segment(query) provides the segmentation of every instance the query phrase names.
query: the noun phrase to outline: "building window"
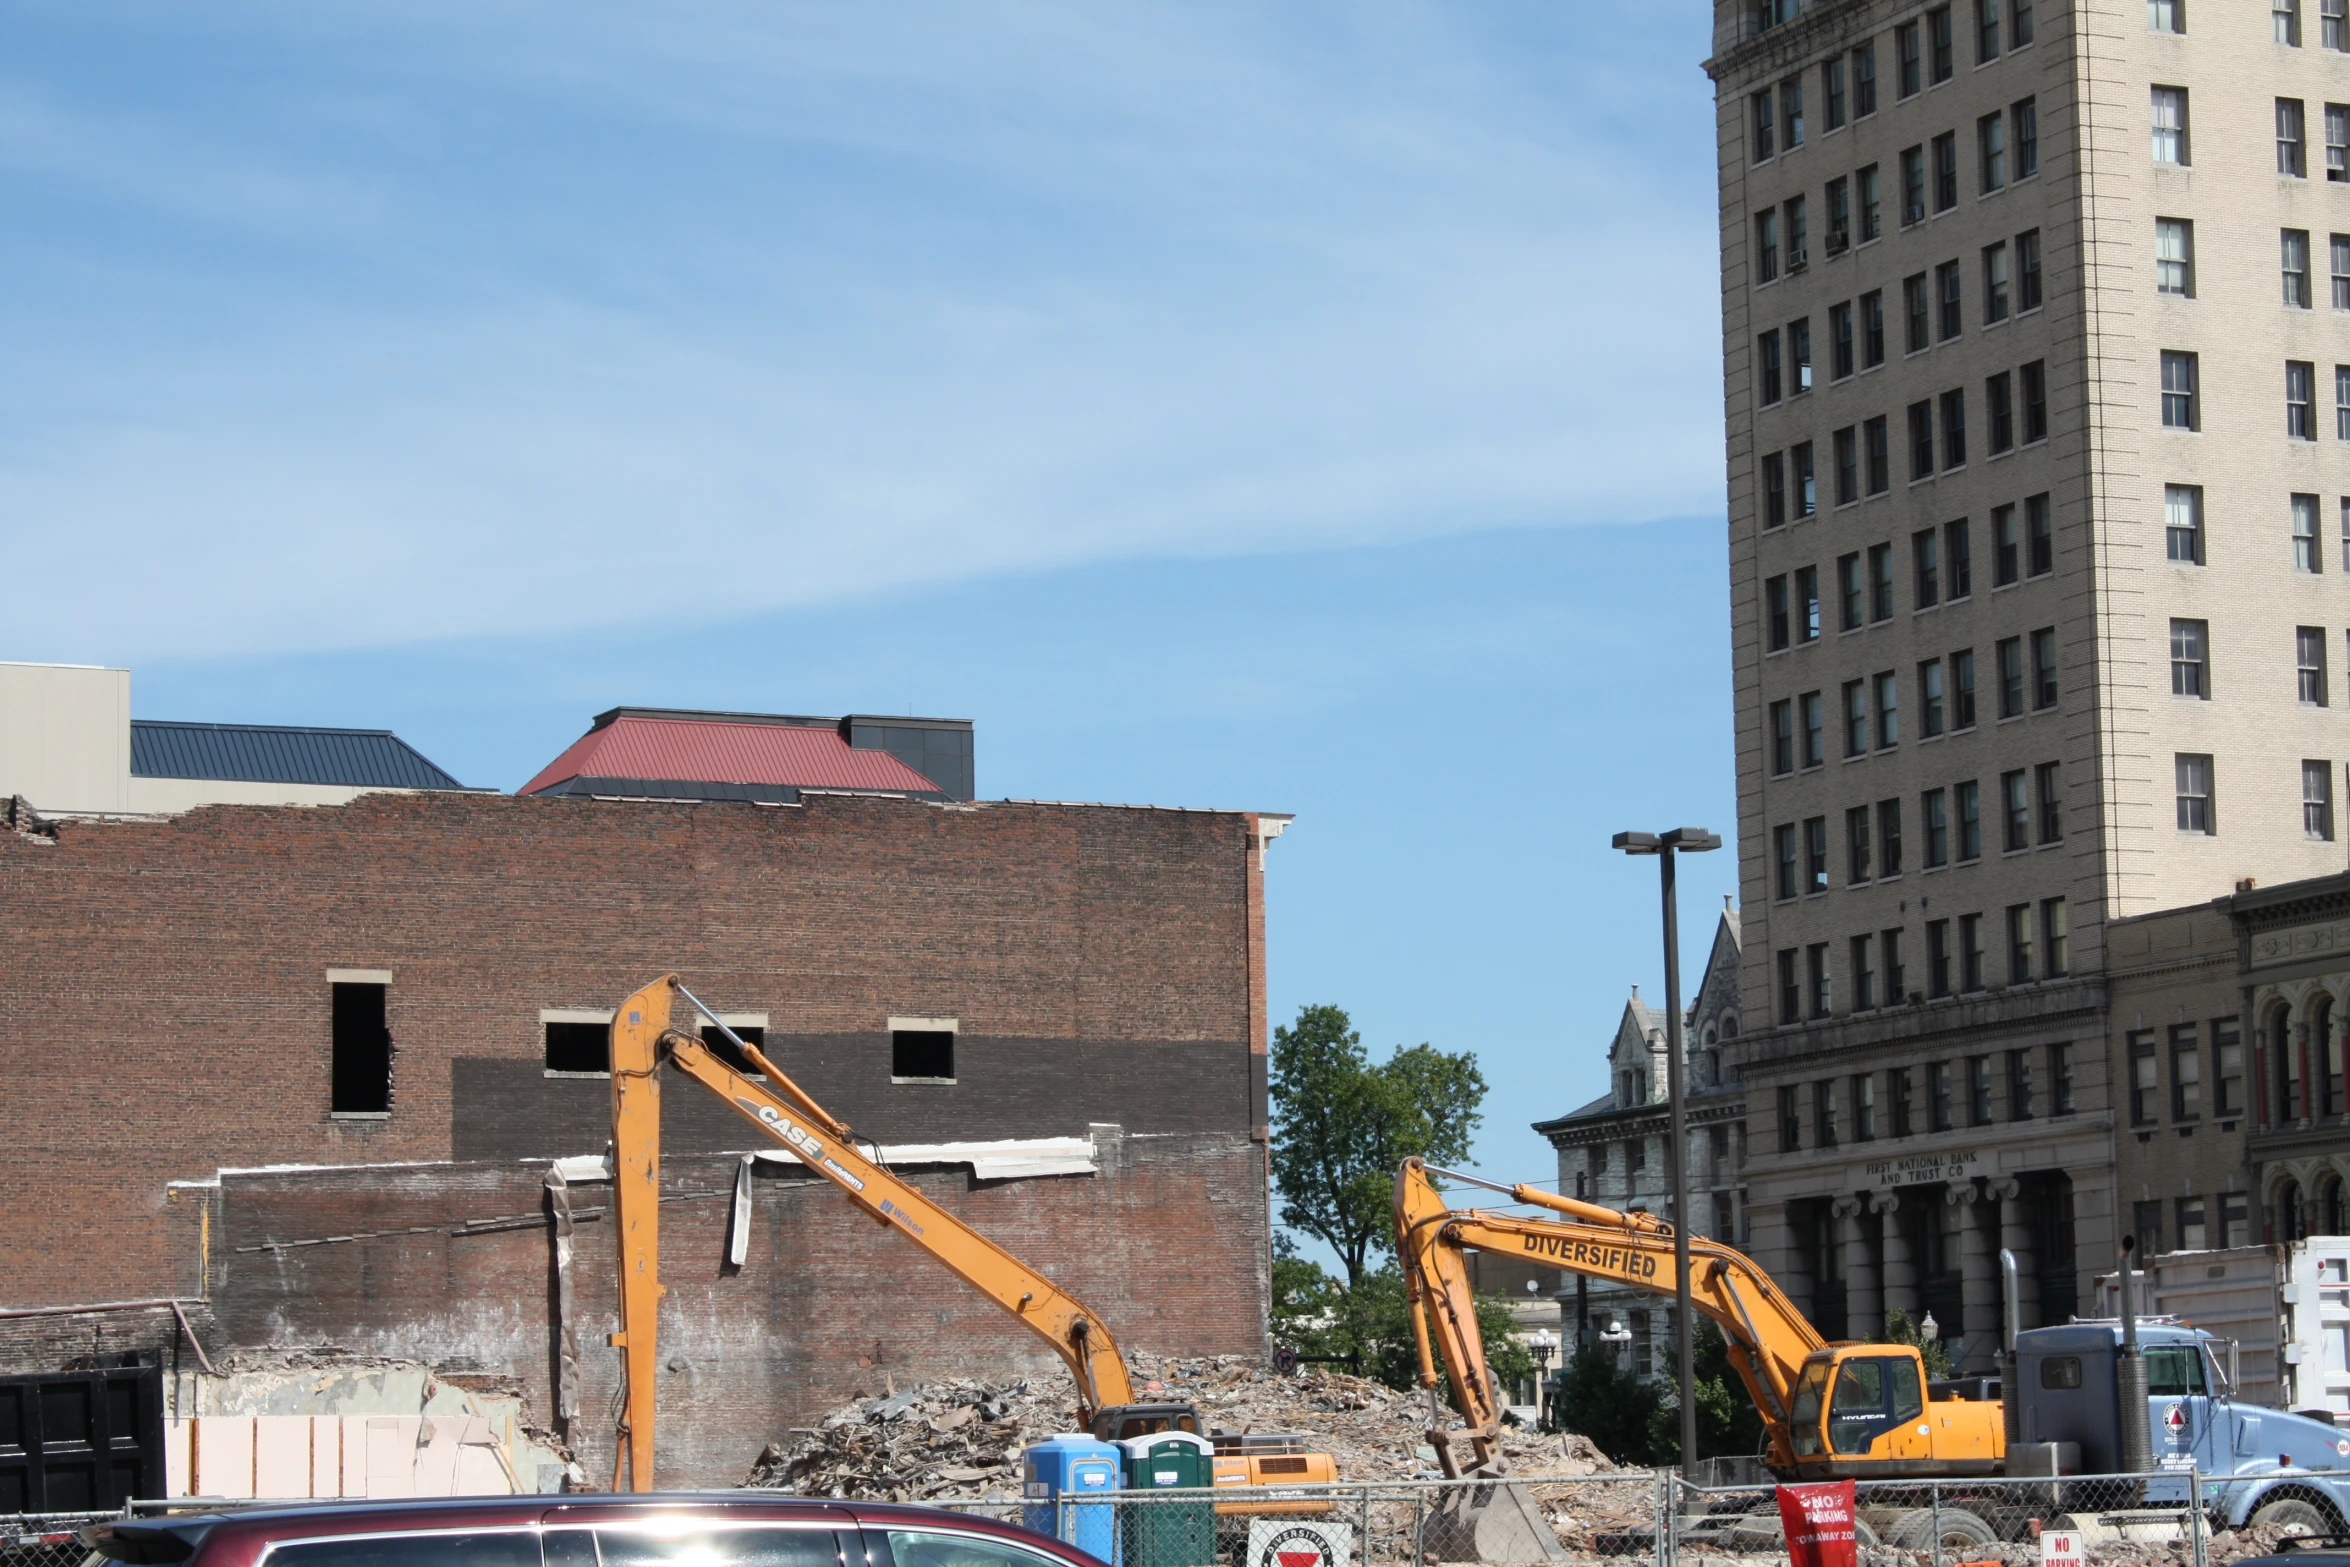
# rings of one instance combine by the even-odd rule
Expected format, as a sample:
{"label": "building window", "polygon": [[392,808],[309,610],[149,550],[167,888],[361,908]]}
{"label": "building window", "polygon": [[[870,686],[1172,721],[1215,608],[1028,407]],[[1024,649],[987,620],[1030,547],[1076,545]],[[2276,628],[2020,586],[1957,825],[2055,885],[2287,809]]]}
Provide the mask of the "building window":
{"label": "building window", "polygon": [[2321,41],[2324,48],[2337,51],[2350,51],[2350,0],[2319,0],[2321,23]]}
{"label": "building window", "polygon": [[1955,784],[1952,791],[1957,832],[1957,859],[1963,863],[1980,858],[1982,843],[1982,825],[1978,783],[1972,779]]}
{"label": "building window", "polygon": [[2278,98],[2275,103],[2277,173],[2294,178],[2306,178],[2306,144],[2303,101],[2294,99]]}
{"label": "building window", "polygon": [[1822,1149],[1834,1148],[1839,1144],[1833,1080],[1815,1081],[1813,1089],[1815,1128],[1817,1146]]}
{"label": "building window", "polygon": [[1813,444],[1807,441],[1795,445],[1790,454],[1792,460],[1791,493],[1795,517],[1800,521],[1817,515],[1817,490]]}
{"label": "building window", "polygon": [[1840,611],[1840,629],[1846,631],[1858,629],[1863,623],[1864,600],[1861,573],[1861,556],[1856,552],[1838,558],[1838,571]]}
{"label": "building window", "polygon": [[2309,309],[2312,304],[2308,231],[2284,228],[2280,233],[2281,278],[2283,302],[2288,308]]}
{"label": "building window", "polygon": [[[1945,471],[1963,467],[1966,461],[1964,394],[1963,388],[1941,393],[1940,406],[1942,422],[1942,466]],[[1954,589],[1952,597],[1962,596]]]}
{"label": "building window", "polygon": [[1978,64],[1989,62],[2000,54],[2000,33],[1999,0],[1975,0]]}
{"label": "building window", "polygon": [[1903,288],[1905,312],[1905,352],[1915,354],[1930,346],[1930,318],[1926,274],[1919,273],[1904,279]]}
{"label": "building window", "polygon": [[1771,768],[1774,776],[1786,775],[1793,771],[1794,752],[1792,699],[1784,699],[1769,705],[1769,721],[1771,736]]}
{"label": "building window", "polygon": [[1925,791],[1921,797],[1921,808],[1925,831],[1924,864],[1926,868],[1942,867],[1948,863],[1949,849],[1949,832],[1947,790],[1938,788]]}
{"label": "building window", "polygon": [[1808,261],[1807,244],[1806,197],[1799,195],[1786,200],[1783,208],[1786,228],[1785,267],[1790,274],[1804,269]]}
{"label": "building window", "polygon": [[1792,1085],[1778,1088],[1781,1152],[1799,1151],[1801,1144],[1801,1122],[1797,1099],[1797,1089]]}
{"label": "building window", "polygon": [[2194,280],[2193,225],[2189,219],[2156,218],[2156,276],[2158,293],[2194,297]]}
{"label": "building window", "polygon": [[2042,282],[2038,229],[2018,234],[2015,243],[2015,254],[2017,274],[2018,312],[2026,312],[2039,307],[2042,302]]}
{"label": "building window", "polygon": [[1940,659],[1922,661],[1918,667],[1920,730],[1922,738],[1931,738],[1944,733],[1943,671]]}
{"label": "building window", "polygon": [[1859,885],[1872,879],[1869,806],[1850,807],[1846,812],[1848,863],[1848,884]]}
{"label": "building window", "polygon": [[1953,732],[1971,729],[1976,721],[1974,656],[1971,649],[1955,650],[1949,657],[1952,717]]}
{"label": "building window", "polygon": [[2024,505],[2027,552],[2027,575],[2034,577],[2050,574],[2053,570],[2053,527],[2051,499],[2047,492],[2026,498]]}
{"label": "building window", "polygon": [[1870,618],[1874,623],[1890,619],[1894,612],[1894,581],[1891,543],[1881,543],[1870,547],[1868,554],[1871,599]]}
{"label": "building window", "polygon": [[1786,576],[1780,575],[1765,580],[1768,651],[1784,651],[1790,643],[1790,619]]}
{"label": "building window", "polygon": [[1827,821],[1823,815],[1806,819],[1803,825],[1805,845],[1805,891],[1807,895],[1824,893],[1828,888],[1828,840]]}
{"label": "building window", "polygon": [[[1883,878],[1898,877],[1902,870],[1902,841],[1901,804],[1897,798],[1879,802],[1877,815],[1879,876]],[[1886,950],[1886,964],[1889,986],[1897,979],[1899,967],[1897,946],[1889,943]]]}
{"label": "building window", "polygon": [[1821,631],[1821,622],[1817,567],[1805,566],[1794,573],[1797,607],[1797,637],[1800,642],[1817,641]]}
{"label": "building window", "polygon": [[1803,694],[1799,700],[1802,732],[1802,765],[1807,768],[1821,765],[1824,759],[1824,704],[1821,692],[1814,691]]}
{"label": "building window", "polygon": [[1856,427],[1845,427],[1834,432],[1832,437],[1836,477],[1836,503],[1840,506],[1855,503],[1859,497],[1858,443]]}
{"label": "building window", "polygon": [[1796,833],[1798,828],[1793,824],[1784,824],[1774,828],[1774,845],[1777,867],[1777,897],[1782,900],[1791,899],[1797,896],[1799,891],[1799,864]]}
{"label": "building window", "polygon": [[2326,656],[2327,637],[2323,627],[2297,627],[2295,636],[2298,701],[2305,706],[2325,707],[2328,703]]}
{"label": "building window", "polygon": [[2208,1247],[2205,1198],[2195,1197],[2176,1199],[2176,1220],[2178,1228],[2179,1248],[2184,1251],[2201,1251]]}
{"label": "building window", "polygon": [[1960,335],[1962,328],[1962,299],[1963,287],[1960,264],[1955,260],[1938,265],[1936,269],[1937,333],[1939,340],[1947,341]]}
{"label": "building window", "polygon": [[2030,808],[2031,800],[2028,771],[2021,769],[2005,772],[2001,779],[2003,850],[2007,852],[2023,851],[2030,847]]}
{"label": "building window", "polygon": [[2210,697],[2207,662],[2207,624],[2204,620],[2175,618],[2170,621],[2170,659],[2174,695],[2206,700]]}
{"label": "building window", "polygon": [[2013,178],[2019,182],[2037,174],[2037,128],[2036,99],[2028,97],[2012,105],[2009,112],[2012,137]]}
{"label": "building window", "polygon": [[1985,380],[1988,429],[1988,450],[1994,456],[2011,450],[2014,445],[2012,378],[2010,372],[2001,372]]}
{"label": "building window", "polygon": [[1821,77],[1824,131],[1833,131],[1844,126],[1848,118],[1848,104],[1845,61],[1840,57],[1833,57],[1821,65]]}
{"label": "building window", "polygon": [[2275,43],[2296,48],[2300,46],[2300,0],[2272,0],[2272,32]]}
{"label": "building window", "polygon": [[556,1012],[542,1014],[543,1068],[550,1073],[609,1074],[609,1014]]}
{"label": "building window", "polygon": [[2215,832],[2213,761],[2211,755],[2180,753],[2175,756],[2176,815],[2178,831],[2212,836]]}
{"label": "building window", "polygon": [[[2033,907],[2027,903],[2010,906],[2007,911],[2009,959],[2009,984],[2018,985],[2030,982],[2033,977]],[[2022,1052],[2010,1052],[2011,1105],[2015,1099],[2012,1090],[2017,1058]]]}
{"label": "building window", "polygon": [[1995,659],[1999,682],[1999,717],[2005,719],[2019,716],[2024,710],[2025,689],[2021,638],[2006,638],[1995,645]]}
{"label": "building window", "polygon": [[1936,530],[1928,528],[1913,534],[1913,606],[1919,609],[1932,607],[1940,601],[1939,544]]}
{"label": "building window", "polygon": [[1955,54],[1951,8],[1945,6],[1928,11],[1925,18],[1929,40],[1933,83],[1938,84],[1951,79],[1955,66]]}
{"label": "building window", "polygon": [[951,1082],[955,1080],[954,1048],[956,1036],[954,1031],[941,1029],[893,1029],[891,1035],[892,1057],[891,1073],[893,1081],[926,1081]]}
{"label": "building window", "polygon": [[2172,1025],[2169,1031],[2170,1060],[2172,1080],[2172,1118],[2174,1122],[2200,1121],[2202,1108],[2201,1063],[2196,1024]]}
{"label": "building window", "polygon": [[1992,1080],[1991,1059],[1987,1054],[1967,1058],[1968,1103],[1969,1125],[1984,1126],[1992,1123]]}
{"label": "building window", "polygon": [[2203,560],[2202,491],[2200,486],[2165,485],[2166,550],[2170,561],[2187,564],[2201,564]]}
{"label": "building window", "polygon": [[1888,422],[1886,416],[1877,416],[1864,422],[1862,428],[1868,493],[1872,495],[1884,493],[1889,489],[1890,470]]}
{"label": "building window", "polygon": [[[1951,1064],[1946,1061],[1929,1063],[1927,1069],[1928,1087],[1929,1130],[1933,1132],[1949,1131],[1954,1123],[1953,1087]],[[1936,922],[1946,927],[1948,921]]]}
{"label": "building window", "polygon": [[[1853,1138],[1859,1142],[1874,1141],[1877,1135],[1875,1081],[1874,1074],[1864,1072],[1852,1075],[1849,1082],[1853,1111]],[[1870,937],[1855,938],[1855,952],[1865,951]]]}
{"label": "building window", "polygon": [[2313,840],[2332,841],[2334,834],[2330,760],[2305,760],[2302,764],[2302,788],[2305,837]]}
{"label": "building window", "polygon": [[1831,379],[1838,380],[1850,377],[1855,372],[1854,329],[1851,303],[1847,301],[1833,305],[1829,309],[1831,348]]}
{"label": "building window", "polygon": [[1854,92],[1854,117],[1858,118],[1873,114],[1877,107],[1877,92],[1876,47],[1873,40],[1851,51]]}
{"label": "building window", "polygon": [[1905,99],[1923,90],[1923,44],[1921,24],[1914,21],[1895,27],[1897,67],[1897,97]]}
{"label": "building window", "polygon": [[2319,499],[2315,495],[2295,494],[2290,497],[2292,524],[2294,565],[2298,572],[2317,574],[2321,568],[2318,528]]}
{"label": "building window", "polygon": [[1979,194],[1986,194],[2002,188],[2006,182],[2006,129],[2004,112],[1995,111],[1978,119],[1978,174]]}
{"label": "building window", "polygon": [[[2074,1084],[2070,1043],[2057,1043],[2047,1046],[2047,1057],[2051,1115],[2067,1115],[2075,1112]],[[2052,962],[2051,973],[2058,972]]]}
{"label": "building window", "polygon": [[1776,280],[1779,274],[1778,215],[1775,209],[1758,213],[1755,218],[1754,228],[1755,270],[1758,283],[1766,284]]}
{"label": "building window", "polygon": [[2155,163],[2183,166],[2190,164],[2187,90],[2179,87],[2156,86],[2152,88],[2152,156]]}
{"label": "building window", "polygon": [[371,980],[330,980],[330,1113],[363,1116],[389,1114],[392,1079],[392,1040],[387,1023],[387,982]]}
{"label": "building window", "polygon": [[1843,692],[1845,741],[1844,754],[1847,759],[1865,755],[1868,750],[1868,718],[1864,681],[1854,680],[1844,683]]}
{"label": "building window", "polygon": [[2184,0],[2148,0],[2150,30],[2184,34]]}
{"label": "building window", "polygon": [[1762,406],[1770,406],[1780,401],[1783,394],[1783,380],[1780,336],[1777,329],[1759,334],[1757,341],[1757,355],[1759,390],[1759,400]]}
{"label": "building window", "polygon": [[2033,361],[2022,366],[2018,371],[2023,407],[2023,442],[2028,445],[2047,439],[2049,431],[2046,396],[2044,361]]}
{"label": "building window", "polygon": [[1862,353],[1863,367],[1873,368],[1883,363],[1885,356],[1885,336],[1882,295],[1881,291],[1871,291],[1860,297]]}
{"label": "building window", "polygon": [[2016,1121],[2032,1119],[2035,1113],[2030,1051],[2026,1049],[2011,1049],[2006,1053],[2009,1120]]}
{"label": "building window", "polygon": [[2036,712],[2056,707],[2059,701],[2058,654],[2055,628],[2035,630],[2031,637],[2033,673],[2033,706]]}
{"label": "building window", "polygon": [[1938,213],[1954,209],[1959,199],[1959,171],[1954,132],[1945,132],[1935,137],[1931,143],[1934,169],[1934,210]]}
{"label": "building window", "polygon": [[2287,361],[2285,367],[2287,426],[2289,440],[2312,441],[2316,439],[2314,413],[2314,364],[2303,361]]}
{"label": "building window", "polygon": [[2061,842],[2063,838],[2062,807],[2062,762],[2046,762],[2038,765],[2035,770],[2039,813],[2039,843],[2044,846]]}
{"label": "building window", "polygon": [[2245,1194],[2228,1194],[2220,1196],[2221,1225],[2220,1248],[2231,1249],[2246,1246],[2249,1242],[2249,1197]]}
{"label": "building window", "polygon": [[[2326,144],[2326,177],[2331,182],[2350,181],[2350,105],[2328,103],[2324,109]],[[2339,19],[2329,15],[2327,19],[2329,34]],[[2328,0],[2334,6],[2350,4],[2350,0]]]}
{"label": "building window", "polygon": [[1931,400],[1921,400],[1908,408],[1909,446],[1909,479],[1913,482],[1932,477],[1934,471],[1934,450],[1932,408]]}
{"label": "building window", "polygon": [[2162,351],[2160,358],[2161,374],[2161,405],[2162,425],[2167,428],[2191,430],[2199,429],[2197,385],[2197,355],[2191,352]]}
{"label": "building window", "polygon": [[1892,672],[1881,672],[1874,677],[1874,692],[1877,722],[1877,747],[1881,750],[1897,746],[1899,741],[1898,691],[1896,675]]}
{"label": "building window", "polygon": [[2034,0],[2011,0],[2010,49],[2021,48],[2032,43],[2035,35]]}
{"label": "building window", "polygon": [[1767,530],[1784,526],[1786,519],[1786,491],[1784,453],[1765,453],[1761,459],[1761,487],[1763,499],[1762,527]]}
{"label": "building window", "polygon": [[2350,235],[2335,234],[2330,236],[2330,269],[2332,306],[2337,310],[2350,310]]}
{"label": "building window", "polygon": [[1893,1068],[1886,1071],[1888,1105],[1891,1135],[1896,1138],[1907,1137],[1913,1131],[1912,1080],[1908,1068]]}
{"label": "building window", "polygon": [[1987,325],[2005,320],[2010,312],[2010,301],[2008,267],[2008,248],[2005,242],[1998,242],[1982,249],[1982,273],[1984,293],[1984,318]]}
{"label": "building window", "polygon": [[2241,1114],[2245,1101],[2243,1090],[2243,1054],[2240,1030],[2236,1018],[2221,1018],[2213,1022],[2214,1090],[2214,1115],[2223,1118]]}
{"label": "building window", "polygon": [[1864,244],[1878,239],[1882,232],[1881,211],[1882,207],[1881,182],[1877,165],[1871,164],[1860,169],[1854,177],[1857,183],[1859,212],[1859,241]]}
{"label": "building window", "polygon": [[1776,117],[1770,89],[1766,88],[1750,96],[1752,159],[1757,163],[1768,160],[1775,155],[1775,131]]}
{"label": "building window", "polygon": [[1924,146],[1913,146],[1900,152],[1901,190],[1901,223],[1906,227],[1923,221],[1925,213],[1926,184]]}
{"label": "building window", "polygon": [[1781,85],[1779,92],[1784,147],[1790,151],[1802,145],[1805,139],[1804,100],[1802,83],[1799,77],[1790,79]]}
{"label": "building window", "polygon": [[2155,1124],[2159,1093],[2159,1071],[2154,1030],[2131,1030],[2126,1037],[2129,1071],[2128,1086],[2130,1123],[2135,1127]]}
{"label": "building window", "polygon": [[2350,365],[2336,365],[2337,416],[2337,440],[2350,441]]}

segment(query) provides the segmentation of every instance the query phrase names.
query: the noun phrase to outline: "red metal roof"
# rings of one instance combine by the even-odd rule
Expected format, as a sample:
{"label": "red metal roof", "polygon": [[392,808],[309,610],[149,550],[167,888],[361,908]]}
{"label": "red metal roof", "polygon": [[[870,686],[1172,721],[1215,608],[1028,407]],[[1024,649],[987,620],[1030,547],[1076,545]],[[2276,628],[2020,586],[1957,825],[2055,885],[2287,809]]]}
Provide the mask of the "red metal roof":
{"label": "red metal roof", "polygon": [[940,786],[884,750],[852,748],[835,727],[698,719],[621,716],[581,737],[523,787],[521,793],[534,793],[574,777],[781,785],[806,788],[936,793]]}

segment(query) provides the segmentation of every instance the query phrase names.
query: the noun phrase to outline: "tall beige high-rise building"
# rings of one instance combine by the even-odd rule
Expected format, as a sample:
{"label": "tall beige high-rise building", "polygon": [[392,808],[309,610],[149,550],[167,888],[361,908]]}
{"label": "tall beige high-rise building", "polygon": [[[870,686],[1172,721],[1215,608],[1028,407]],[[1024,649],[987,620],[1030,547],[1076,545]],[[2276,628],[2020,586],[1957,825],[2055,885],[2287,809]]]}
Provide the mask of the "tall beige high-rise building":
{"label": "tall beige high-rise building", "polygon": [[2344,762],[2350,761],[2350,187],[2350,27],[2342,0],[1954,0],[1716,1],[1715,32],[1731,574],[1736,672],[1751,1246],[1836,1335],[1876,1333],[1888,1311],[1926,1314],[1982,1368],[1995,1348],[1998,1248],[2018,1253],[2027,1321],[2063,1319],[2112,1260],[2117,1227],[2102,936],[2109,920],[2341,869]]}

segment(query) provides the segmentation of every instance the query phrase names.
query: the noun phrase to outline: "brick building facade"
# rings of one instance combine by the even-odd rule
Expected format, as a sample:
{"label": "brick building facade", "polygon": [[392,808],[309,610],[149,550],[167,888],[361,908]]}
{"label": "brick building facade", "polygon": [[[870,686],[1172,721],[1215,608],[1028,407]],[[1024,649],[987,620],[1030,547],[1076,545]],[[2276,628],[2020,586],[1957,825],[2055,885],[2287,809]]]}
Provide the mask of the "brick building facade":
{"label": "brick building facade", "polygon": [[[861,1135],[885,1144],[1092,1135],[1094,1174],[981,1181],[969,1165],[923,1169],[926,1190],[1097,1304],[1126,1345],[1192,1353],[1262,1350],[1269,1239],[1264,1154],[1263,846],[1280,820],[1222,813],[810,794],[793,807],[382,793],[324,809],[215,806],[163,820],[0,834],[0,906],[8,909],[10,962],[0,979],[0,1108],[19,1155],[0,1219],[0,1308],[170,1297],[205,1301],[214,1347],[331,1345],[521,1379],[544,1412],[553,1363],[544,1161],[603,1151],[609,1082],[549,1055],[560,1019],[594,1019],[645,980],[672,969],[730,1017],[763,1017],[765,1050]],[[733,1173],[752,1140],[732,1115],[677,1080],[667,1104],[665,1483],[732,1483],[786,1428],[883,1379],[1047,1368],[1051,1356],[936,1265],[794,1171],[760,1166],[750,1256],[740,1271],[723,1264]],[[609,1462],[611,1239],[592,1217],[579,1228],[580,1457],[592,1475]],[[391,1051],[386,1109],[336,1108],[337,985],[378,993]],[[912,1023],[951,1035],[952,1070],[911,1082],[893,1070],[891,1029]]]}

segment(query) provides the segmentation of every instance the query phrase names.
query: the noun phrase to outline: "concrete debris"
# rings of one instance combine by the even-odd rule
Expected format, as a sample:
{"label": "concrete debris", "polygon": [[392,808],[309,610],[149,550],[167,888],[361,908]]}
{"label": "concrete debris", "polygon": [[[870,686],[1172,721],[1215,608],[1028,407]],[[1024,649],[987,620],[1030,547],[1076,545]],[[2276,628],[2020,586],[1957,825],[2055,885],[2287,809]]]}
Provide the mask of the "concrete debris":
{"label": "concrete debris", "polygon": [[[1076,1399],[1069,1378],[1058,1372],[1003,1384],[958,1378],[858,1399],[765,1449],[745,1484],[814,1496],[901,1501],[1016,1496],[1020,1489],[1019,1458],[1026,1445],[1073,1428]],[[1139,1400],[1193,1402],[1212,1430],[1249,1433],[1294,1432],[1335,1456],[1342,1479],[1370,1482],[1434,1475],[1434,1452],[1424,1445],[1425,1399],[1361,1378],[1319,1369],[1286,1378],[1248,1357],[1160,1357],[1130,1356]],[[1512,1478],[1540,1480],[1614,1473],[1618,1468],[1583,1436],[1547,1436],[1511,1429],[1501,1448]]]}

